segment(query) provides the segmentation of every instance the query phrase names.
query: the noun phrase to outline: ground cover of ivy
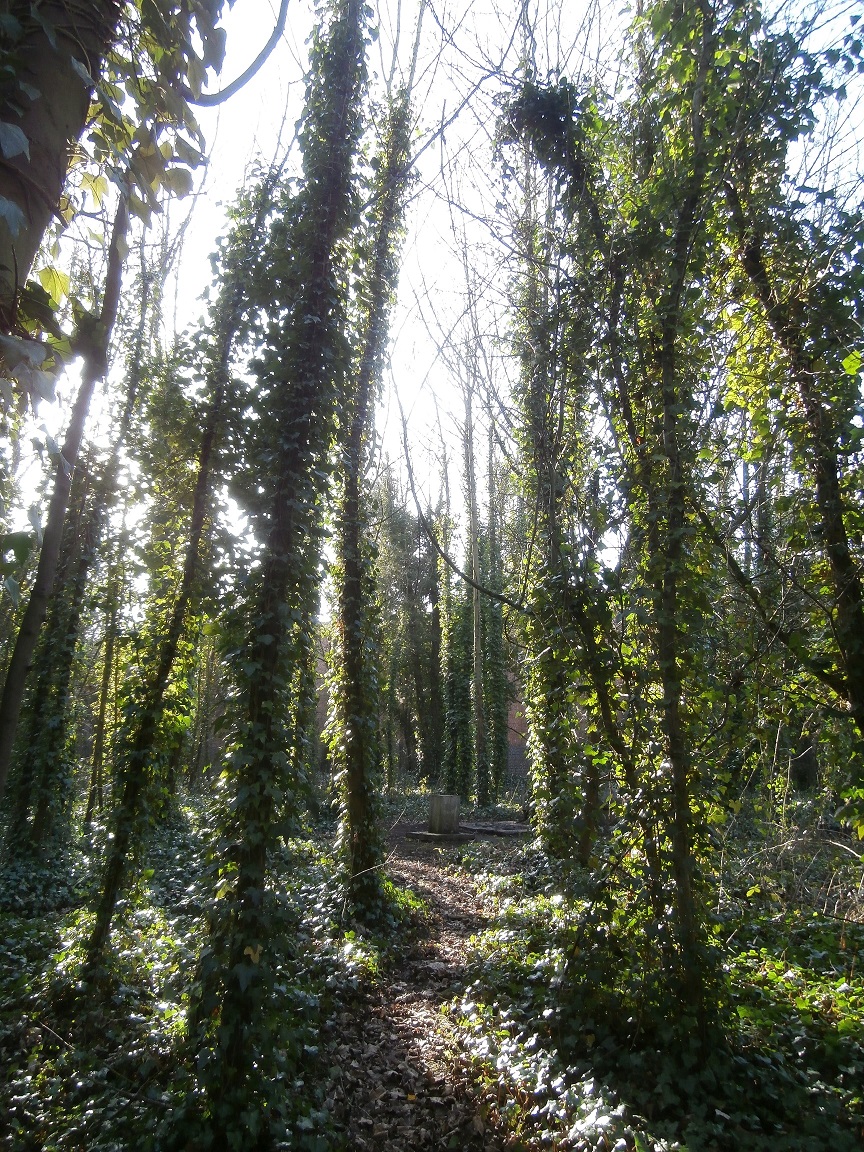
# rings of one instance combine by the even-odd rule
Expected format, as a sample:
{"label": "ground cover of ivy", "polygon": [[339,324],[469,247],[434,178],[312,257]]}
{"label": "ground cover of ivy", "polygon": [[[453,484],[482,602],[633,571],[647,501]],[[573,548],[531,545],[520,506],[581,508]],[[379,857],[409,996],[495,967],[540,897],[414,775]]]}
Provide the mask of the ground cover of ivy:
{"label": "ground cover of ivy", "polygon": [[[167,1147],[170,1126],[196,1096],[194,1063],[183,1050],[185,1012],[201,946],[212,885],[207,869],[208,813],[199,806],[181,808],[154,833],[141,863],[141,882],[125,900],[112,937],[109,967],[98,987],[86,989],[81,982],[83,947],[92,921],[87,902],[95,878],[91,862],[99,858],[97,845],[81,846],[50,867],[6,867],[0,887],[0,1146],[18,1151],[88,1148],[89,1152]],[[378,965],[378,943],[360,939],[346,922],[332,863],[321,843],[291,841],[273,863],[274,880],[296,910],[291,935],[280,958],[274,1010],[293,1021],[298,1053],[285,1086],[285,1147],[323,1150],[335,1146],[326,1109],[320,1107],[327,1076],[318,1066],[318,1039],[322,1026]]]}
{"label": "ground cover of ivy", "polygon": [[495,925],[476,940],[472,982],[450,1014],[464,1028],[476,1078],[496,1100],[500,1120],[529,1146],[586,1150],[752,1150],[756,1152],[842,1152],[864,1147],[864,986],[860,955],[864,941],[864,880],[856,842],[835,830],[822,828],[811,811],[785,814],[784,826],[757,820],[729,832],[712,878],[719,896],[709,918],[719,978],[715,989],[714,1034],[707,1051],[697,1043],[695,1021],[683,1019],[666,981],[643,902],[609,871],[599,892],[594,878],[552,866],[531,846],[469,845],[462,864],[478,880],[495,906]]}
{"label": "ground cover of ivy", "polygon": [[[579,1149],[802,1152],[861,1148],[864,1137],[864,990],[858,957],[864,940],[864,884],[856,840],[818,821],[817,806],[783,813],[782,822],[756,812],[725,831],[712,858],[710,925],[717,968],[715,1045],[706,1053],[696,1043],[693,1021],[682,1020],[664,977],[643,896],[615,873],[616,839],[592,874],[569,870],[548,861],[530,841],[481,840],[441,852],[441,862],[476,887],[493,915],[492,927],[477,938],[463,993],[448,1008],[450,1024],[458,1028],[484,1112],[507,1147]],[[169,1122],[196,1097],[195,1063],[183,1049],[185,1013],[213,887],[206,865],[209,814],[200,804],[180,808],[153,833],[117,922],[108,971],[97,990],[80,984],[82,949],[91,922],[88,907],[103,830],[47,868],[6,866],[0,885],[0,1146],[12,1149],[159,1149],[168,1146]],[[423,909],[411,894],[388,889],[380,931],[371,934],[348,920],[329,851],[334,829],[327,825],[312,839],[291,841],[273,860],[273,877],[294,913],[272,1008],[294,1022],[297,1057],[286,1063],[283,1147],[323,1151],[342,1146],[326,1105],[329,1072],[320,1036],[338,1031],[341,1015],[360,984],[386,979],[390,950],[424,928]],[[425,797],[387,805],[387,827],[423,814]]]}

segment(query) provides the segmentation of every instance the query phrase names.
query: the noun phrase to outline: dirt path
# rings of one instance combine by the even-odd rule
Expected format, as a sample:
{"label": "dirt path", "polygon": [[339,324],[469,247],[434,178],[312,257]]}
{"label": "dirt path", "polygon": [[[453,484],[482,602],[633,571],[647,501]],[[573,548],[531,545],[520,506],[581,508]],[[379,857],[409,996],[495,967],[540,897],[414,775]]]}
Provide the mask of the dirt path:
{"label": "dirt path", "polygon": [[351,1011],[345,1011],[339,1021],[339,1040],[333,1043],[331,1059],[338,1071],[329,1103],[339,1127],[346,1131],[346,1148],[392,1152],[423,1149],[499,1150],[512,1145],[488,1126],[481,1103],[472,1092],[461,1065],[454,1032],[439,1009],[465,986],[464,971],[468,939],[487,924],[481,901],[466,879],[445,870],[451,852],[397,836],[391,841],[389,871],[399,885],[412,887],[428,904],[433,914],[427,932],[404,956],[397,969],[386,974],[377,988],[365,992]]}

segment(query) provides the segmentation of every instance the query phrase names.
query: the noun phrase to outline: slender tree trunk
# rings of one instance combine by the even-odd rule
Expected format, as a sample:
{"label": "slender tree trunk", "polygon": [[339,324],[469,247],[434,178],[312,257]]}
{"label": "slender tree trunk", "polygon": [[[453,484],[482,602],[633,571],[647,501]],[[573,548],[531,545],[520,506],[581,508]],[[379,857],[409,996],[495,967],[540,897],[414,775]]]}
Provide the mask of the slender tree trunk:
{"label": "slender tree trunk", "polygon": [[209,505],[213,457],[221,428],[230,357],[240,318],[240,290],[232,280],[227,289],[230,303],[220,318],[219,334],[220,346],[211,380],[212,393],[198,454],[198,466],[184,567],[170,618],[164,633],[155,667],[139,707],[139,718],[121,753],[124,777],[121,794],[113,815],[114,828],[103,876],[95,923],[88,945],[87,968],[94,969],[101,961],[123,880],[127,861],[149,777],[149,768],[164,709],[164,695],[184,632],[189,604],[193,597],[199,573],[201,544]]}
{"label": "slender tree trunk", "polygon": [[85,832],[89,830],[92,822],[94,810],[102,811],[103,799],[104,755],[107,726],[107,715],[114,661],[114,654],[117,634],[119,601],[119,580],[115,571],[110,578],[107,596],[107,621],[97,720],[94,742],[88,797],[84,821]]}
{"label": "slender tree trunk", "polygon": [[[115,219],[109,251],[103,302],[98,324],[82,346],[83,358],[81,385],[70,416],[70,420],[56,472],[36,575],[7,671],[0,707],[0,799],[5,790],[27,677],[54,583],[73,471],[76,465],[90,403],[96,383],[106,372],[108,346],[118,309],[123,269],[123,241],[127,229],[128,215],[125,199],[121,199]],[[84,334],[79,334],[80,345]]]}
{"label": "slender tree trunk", "polygon": [[338,658],[343,665],[338,688],[339,731],[333,755],[343,774],[345,803],[345,844],[351,881],[350,890],[355,910],[373,914],[380,889],[379,868],[384,856],[377,815],[381,755],[379,729],[380,630],[378,624],[368,519],[363,507],[363,487],[375,386],[379,378],[387,330],[388,304],[395,288],[396,270],[395,250],[407,180],[410,131],[410,104],[406,93],[397,97],[391,108],[378,199],[377,229],[367,290],[369,299],[364,318],[361,353],[353,396],[349,401],[350,420],[342,473],[343,492],[338,521],[338,541],[341,569],[337,576],[338,626]]}
{"label": "slender tree trunk", "polygon": [[475,585],[472,589],[472,686],[474,754],[477,805],[485,808],[489,802],[489,768],[487,750],[487,735],[484,708],[483,657],[483,626],[479,586],[481,579],[479,544],[479,520],[477,504],[471,385],[465,385],[466,432],[465,436],[466,472],[468,491],[471,575]]}
{"label": "slender tree trunk", "polygon": [[[753,285],[777,341],[788,357],[791,377],[798,391],[804,415],[817,505],[821,517],[820,530],[825,554],[830,566],[836,607],[834,630],[845,676],[845,691],[852,717],[860,735],[864,738],[864,587],[851,548],[844,518],[845,502],[841,486],[837,431],[830,406],[823,403],[818,388],[821,373],[808,351],[805,332],[788,305],[781,300],[772,282],[763,251],[763,236],[747,221],[736,187],[727,183],[727,201],[739,241],[742,264]],[[855,769],[859,781],[864,773],[863,757]]]}

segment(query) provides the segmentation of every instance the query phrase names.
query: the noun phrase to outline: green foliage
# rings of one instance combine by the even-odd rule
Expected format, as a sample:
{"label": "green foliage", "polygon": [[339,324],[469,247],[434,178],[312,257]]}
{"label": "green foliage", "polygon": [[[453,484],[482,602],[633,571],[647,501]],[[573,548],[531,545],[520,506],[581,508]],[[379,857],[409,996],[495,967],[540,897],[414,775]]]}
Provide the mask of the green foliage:
{"label": "green foliage", "polygon": [[[91,917],[78,909],[95,860],[73,855],[75,890],[69,892],[69,873],[55,872],[53,881],[7,873],[15,898],[2,910],[3,944],[0,953],[0,1057],[4,1070],[0,1096],[16,1148],[44,1147],[70,1140],[99,1150],[120,1146],[142,1152],[163,1146],[199,1147],[206,1136],[196,1112],[207,1064],[190,1059],[185,1024],[187,1001],[201,992],[195,981],[200,937],[207,917],[213,914],[212,882],[206,863],[208,841],[213,833],[214,811],[198,807],[180,809],[172,819],[162,821],[142,852],[138,886],[125,905],[112,955],[98,985],[83,989],[77,978]],[[376,949],[350,939],[339,925],[342,897],[332,881],[332,861],[308,843],[296,842],[273,858],[273,875],[282,895],[283,915],[293,928],[276,965],[278,977],[271,991],[273,1023],[298,1063],[278,1065],[287,1078],[274,1087],[274,1127],[292,1147],[310,1150],[333,1147],[321,1086],[327,1078],[318,1056],[319,1034],[361,982],[374,976]],[[417,901],[394,892],[394,907],[413,908]]]}
{"label": "green foliage", "polygon": [[718,1030],[708,1051],[699,1044],[694,1022],[682,1014],[663,977],[663,938],[630,891],[608,877],[600,896],[588,877],[577,875],[565,882],[529,853],[517,875],[487,875],[484,886],[498,901],[497,925],[478,940],[473,983],[453,1011],[471,1033],[469,1044],[481,1078],[493,1075],[510,1084],[505,1112],[514,1128],[525,1135],[554,1142],[564,1136],[577,1148],[598,1148],[600,1136],[644,1141],[636,1147],[657,1147],[656,1141],[678,1141],[689,1150],[737,1148],[801,1150],[821,1146],[856,1148],[864,1112],[860,1090],[862,1050],[862,983],[855,963],[862,941],[860,925],[789,906],[723,905],[714,925],[715,946],[724,959],[713,1023]]}
{"label": "green foliage", "polygon": [[[392,790],[400,779],[408,789],[424,779],[431,788],[441,784],[444,729],[443,674],[442,666],[443,632],[446,615],[446,576],[440,572],[438,559],[427,540],[417,516],[407,507],[408,492],[400,492],[391,474],[386,473],[377,496],[381,506],[381,525],[377,545],[377,574],[381,617],[382,655],[382,729],[388,788]],[[427,519],[439,520],[430,512]]]}

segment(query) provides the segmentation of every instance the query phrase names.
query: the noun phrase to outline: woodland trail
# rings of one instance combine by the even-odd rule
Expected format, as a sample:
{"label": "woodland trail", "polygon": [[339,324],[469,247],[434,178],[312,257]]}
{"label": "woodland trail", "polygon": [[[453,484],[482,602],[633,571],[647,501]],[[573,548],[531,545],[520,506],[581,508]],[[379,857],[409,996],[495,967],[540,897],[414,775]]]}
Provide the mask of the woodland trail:
{"label": "woodland trail", "polygon": [[398,885],[412,888],[430,907],[428,926],[375,987],[367,988],[338,1020],[338,1036],[330,1041],[333,1088],[328,1105],[338,1126],[345,1132],[346,1148],[391,1152],[419,1149],[462,1149],[489,1152],[514,1147],[515,1139],[491,1128],[482,1101],[472,1089],[461,1059],[454,1029],[440,1011],[466,984],[465,970],[469,938],[487,924],[482,901],[466,877],[446,869],[457,849],[441,848],[395,835],[390,838],[388,871]]}

